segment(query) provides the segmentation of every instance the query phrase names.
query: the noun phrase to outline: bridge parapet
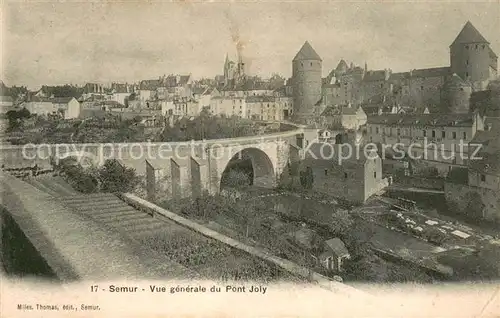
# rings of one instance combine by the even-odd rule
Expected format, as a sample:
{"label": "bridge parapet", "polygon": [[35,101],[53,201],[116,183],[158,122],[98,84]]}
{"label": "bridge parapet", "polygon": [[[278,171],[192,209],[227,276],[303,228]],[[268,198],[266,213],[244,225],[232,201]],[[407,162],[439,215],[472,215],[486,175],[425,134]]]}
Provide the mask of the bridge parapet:
{"label": "bridge parapet", "polygon": [[[43,258],[60,281],[71,281],[88,279],[97,280],[107,280],[116,278],[139,279],[179,278],[192,277],[192,273],[170,260],[155,253],[147,251],[141,246],[117,233],[111,231],[94,221],[68,208],[51,196],[12,176],[0,172],[0,182],[2,190],[1,203],[9,215],[17,224],[29,241]],[[178,277],[167,277],[162,267],[153,267],[149,264],[159,264],[164,265],[170,263],[172,268],[178,268]]]}

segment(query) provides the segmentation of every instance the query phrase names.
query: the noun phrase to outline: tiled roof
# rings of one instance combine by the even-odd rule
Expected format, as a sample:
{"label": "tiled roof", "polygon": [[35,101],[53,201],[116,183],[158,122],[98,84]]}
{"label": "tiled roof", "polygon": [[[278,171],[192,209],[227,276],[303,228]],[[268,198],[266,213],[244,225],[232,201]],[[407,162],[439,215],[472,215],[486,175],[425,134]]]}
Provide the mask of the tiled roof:
{"label": "tiled roof", "polygon": [[377,70],[375,71],[370,71],[366,72],[365,77],[364,75],[363,81],[367,82],[374,81],[381,81],[385,80],[385,76],[386,72],[385,70]]}
{"label": "tiled roof", "polygon": [[238,85],[234,86],[230,85],[225,87],[220,90],[224,91],[242,91],[263,90],[270,90],[269,84],[268,82],[258,81],[251,78],[247,79],[242,83]]}
{"label": "tiled roof", "polygon": [[322,59],[321,58],[307,41],[306,41],[303,45],[302,47],[296,55],[293,60],[295,61],[298,60],[316,60],[321,61]]}
{"label": "tiled roof", "polygon": [[192,88],[192,93],[195,94],[201,95],[202,94],[207,90],[207,88],[198,86]]}
{"label": "tiled roof", "polygon": [[471,85],[463,80],[461,77],[456,74],[454,74],[448,78],[444,84],[445,87],[470,87]]}
{"label": "tiled roof", "polygon": [[451,75],[450,71],[451,73],[450,67],[436,67],[438,68],[417,69],[411,71],[411,77],[442,77],[446,76]]}
{"label": "tiled roof", "polygon": [[489,53],[491,58],[496,59],[498,57],[491,47],[489,47]]}
{"label": "tiled roof", "polygon": [[350,107],[344,106],[329,106],[325,108],[326,109],[322,112],[321,116],[325,116],[346,115],[354,115],[358,112],[358,108],[354,106]]}
{"label": "tiled roof", "polygon": [[344,243],[338,238],[332,238],[332,239],[325,241],[325,243],[336,255],[340,256],[344,255],[349,254],[349,252],[346,247]]}
{"label": "tiled roof", "polygon": [[273,102],[275,101],[275,97],[273,96],[247,96],[245,100],[246,100],[247,103],[251,103],[266,102]]}
{"label": "tiled roof", "polygon": [[203,93],[203,95],[209,95],[215,92],[213,91],[217,91],[216,90],[215,88],[207,88]]}
{"label": "tiled roof", "polygon": [[462,127],[468,127],[472,125],[473,121],[473,114],[411,114],[407,115],[395,114],[385,114],[387,115],[372,116],[368,116],[367,121],[368,124],[378,124],[398,126],[416,126],[449,127],[453,126]]}
{"label": "tiled roof", "polygon": [[128,93],[127,90],[127,86],[129,85],[125,84],[113,83],[112,85],[112,89],[113,89],[115,93]]}
{"label": "tiled roof", "polygon": [[[309,145],[305,156],[306,163],[310,163],[317,167],[321,166],[326,168],[331,167],[338,166],[339,159],[341,159],[340,165],[347,169],[359,167],[359,165],[364,165],[369,156],[367,157],[364,151],[360,151],[358,155],[355,151],[350,152],[349,147],[343,147],[342,144],[332,144],[328,143],[314,142]],[[363,150],[363,147],[359,148]]]}
{"label": "tiled roof", "polygon": [[451,45],[452,46],[457,44],[478,43],[489,43],[472,24],[469,20],[464,26],[460,32]]}
{"label": "tiled roof", "polygon": [[158,80],[142,80],[140,83],[140,89],[143,90],[156,90],[160,84],[160,81]]}
{"label": "tiled roof", "polygon": [[362,107],[364,111],[367,115],[367,116],[376,115],[378,114],[380,107],[380,105],[363,105]]}
{"label": "tiled roof", "polygon": [[343,72],[347,71],[347,70],[349,67],[344,59],[341,59],[338,64],[335,70],[335,71],[339,72]]}
{"label": "tiled roof", "polygon": [[190,78],[190,75],[181,75],[179,78],[179,83],[178,81],[177,85],[183,85],[187,84]]}
{"label": "tiled roof", "polygon": [[122,104],[116,101],[111,100],[107,100],[102,102],[102,105],[106,105],[110,107],[111,108],[124,108],[126,107]]}
{"label": "tiled roof", "polygon": [[397,73],[392,73],[389,78],[389,80],[394,81],[400,81],[406,79],[408,79],[410,76],[410,72],[401,72]]}

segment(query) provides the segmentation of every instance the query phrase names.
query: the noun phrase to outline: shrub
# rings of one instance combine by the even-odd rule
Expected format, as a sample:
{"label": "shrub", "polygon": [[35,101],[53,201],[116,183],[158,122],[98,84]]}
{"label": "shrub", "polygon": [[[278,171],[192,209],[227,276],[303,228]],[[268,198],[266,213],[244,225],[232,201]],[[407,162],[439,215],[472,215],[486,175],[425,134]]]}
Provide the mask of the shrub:
{"label": "shrub", "polygon": [[128,192],[133,190],[139,182],[139,179],[136,174],[135,169],[124,167],[116,159],[106,160],[103,166],[99,169],[98,174],[99,180],[101,184],[101,192]]}
{"label": "shrub", "polygon": [[92,193],[98,191],[98,181],[90,174],[86,173],[84,169],[79,165],[72,165],[67,162],[63,163],[60,169],[68,181],[74,189],[80,192],[85,193]]}

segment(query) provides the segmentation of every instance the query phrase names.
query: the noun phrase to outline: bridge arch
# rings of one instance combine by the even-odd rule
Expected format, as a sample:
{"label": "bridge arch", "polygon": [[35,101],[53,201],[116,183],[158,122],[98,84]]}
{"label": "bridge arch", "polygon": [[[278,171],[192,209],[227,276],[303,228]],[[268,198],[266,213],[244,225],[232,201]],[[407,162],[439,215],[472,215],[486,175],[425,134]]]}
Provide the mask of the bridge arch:
{"label": "bridge arch", "polygon": [[275,165],[271,159],[272,157],[264,150],[254,147],[248,147],[237,151],[223,164],[223,168],[219,180],[219,189],[223,188],[223,181],[231,169],[232,164],[241,160],[247,160],[251,162],[252,173],[250,181],[252,185],[265,188],[271,188],[275,186],[276,182]]}

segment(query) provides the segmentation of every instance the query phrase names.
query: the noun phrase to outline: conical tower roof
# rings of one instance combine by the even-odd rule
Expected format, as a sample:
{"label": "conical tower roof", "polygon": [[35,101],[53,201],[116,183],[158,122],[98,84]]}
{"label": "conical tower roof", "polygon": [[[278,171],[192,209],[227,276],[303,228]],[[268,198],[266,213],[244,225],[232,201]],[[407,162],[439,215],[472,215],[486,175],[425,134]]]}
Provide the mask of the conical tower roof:
{"label": "conical tower roof", "polygon": [[469,20],[464,26],[454,41],[451,45],[452,46],[459,44],[478,43],[485,43],[489,44],[489,43],[472,24]]}
{"label": "conical tower roof", "polygon": [[308,42],[306,41],[293,60],[293,61],[300,60],[316,60],[323,61],[320,57]]}
{"label": "conical tower roof", "polygon": [[345,72],[346,70],[347,72],[348,66],[345,60],[343,59],[341,59],[337,66],[335,70],[338,71]]}

